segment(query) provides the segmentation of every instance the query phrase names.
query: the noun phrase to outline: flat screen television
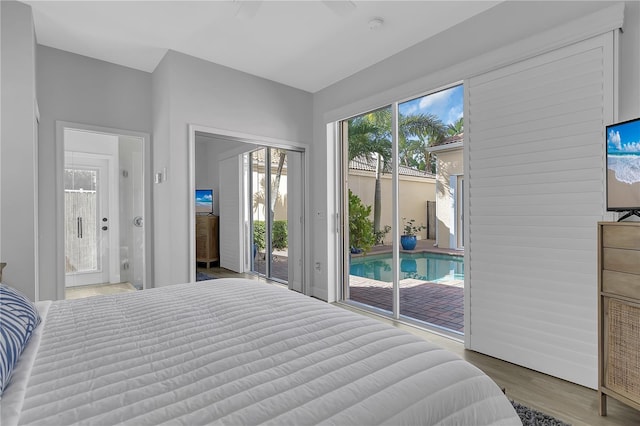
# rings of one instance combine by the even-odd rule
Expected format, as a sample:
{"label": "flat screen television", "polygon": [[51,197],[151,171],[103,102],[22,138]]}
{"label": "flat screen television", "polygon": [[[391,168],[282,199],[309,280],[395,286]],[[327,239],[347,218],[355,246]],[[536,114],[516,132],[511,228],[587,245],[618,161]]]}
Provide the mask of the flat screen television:
{"label": "flat screen television", "polygon": [[640,118],[635,119],[613,124],[606,126],[606,161],[607,165],[606,176],[606,198],[608,211],[630,212],[619,220],[632,215],[640,215]]}
{"label": "flat screen television", "polygon": [[213,189],[196,189],[195,194],[195,204],[196,214],[213,214]]}

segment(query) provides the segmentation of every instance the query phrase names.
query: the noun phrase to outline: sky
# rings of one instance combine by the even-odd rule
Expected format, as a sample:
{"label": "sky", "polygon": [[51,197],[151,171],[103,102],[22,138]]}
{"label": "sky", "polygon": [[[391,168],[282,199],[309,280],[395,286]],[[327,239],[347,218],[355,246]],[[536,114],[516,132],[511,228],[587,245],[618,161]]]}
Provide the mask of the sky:
{"label": "sky", "polygon": [[609,153],[630,154],[640,154],[640,120],[635,120],[608,127],[607,144],[607,150]]}
{"label": "sky", "polygon": [[426,96],[402,103],[399,107],[401,114],[406,115],[419,113],[426,114],[432,114],[436,116],[446,125],[455,123],[459,118],[463,116],[463,85],[459,85]]}

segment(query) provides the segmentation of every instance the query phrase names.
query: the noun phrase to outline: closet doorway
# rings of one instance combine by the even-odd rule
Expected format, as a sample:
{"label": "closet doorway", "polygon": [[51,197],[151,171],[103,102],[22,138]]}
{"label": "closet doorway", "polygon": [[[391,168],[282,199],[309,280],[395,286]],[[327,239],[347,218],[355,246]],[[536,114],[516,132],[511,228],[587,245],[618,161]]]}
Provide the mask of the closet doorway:
{"label": "closet doorway", "polygon": [[304,284],[307,271],[305,267],[306,215],[307,210],[304,145],[262,137],[191,125],[190,155],[191,177],[191,227],[191,280],[196,278],[195,231],[195,190],[199,188],[212,188],[215,198],[213,209],[215,215],[219,216],[219,267],[239,274],[255,274],[270,280],[286,285],[293,290],[304,292]]}

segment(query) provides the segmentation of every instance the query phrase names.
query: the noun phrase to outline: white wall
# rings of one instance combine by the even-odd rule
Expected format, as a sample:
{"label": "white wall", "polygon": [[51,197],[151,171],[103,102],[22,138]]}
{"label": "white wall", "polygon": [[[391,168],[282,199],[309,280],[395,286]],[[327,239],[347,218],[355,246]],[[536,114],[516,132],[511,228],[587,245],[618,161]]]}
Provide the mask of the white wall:
{"label": "white wall", "polygon": [[295,142],[310,143],[312,123],[312,94],[175,52],[169,51],[153,74],[154,110],[154,167],[167,167],[168,181],[155,186],[154,198],[155,228],[155,281],[157,285],[163,285],[189,281],[189,221],[188,124],[194,124]]}
{"label": "white wall", "polygon": [[38,255],[37,248],[38,172],[35,166],[38,155],[35,118],[36,120],[35,41],[34,26],[30,7],[14,1],[2,1],[0,5],[1,11],[1,84],[2,88],[1,101],[1,142],[0,189],[1,195],[0,258],[8,264],[3,273],[3,282],[13,286],[32,299],[38,298]]}
{"label": "white wall", "polygon": [[38,168],[39,172],[39,187],[40,271],[42,277],[40,299],[56,299],[55,278],[64,280],[63,265],[59,265],[56,255],[60,247],[55,235],[57,226],[55,161],[56,157],[56,121],[58,120],[131,131],[151,133],[151,74],[40,45],[37,49],[37,78],[38,98],[41,117],[39,127],[40,131]]}

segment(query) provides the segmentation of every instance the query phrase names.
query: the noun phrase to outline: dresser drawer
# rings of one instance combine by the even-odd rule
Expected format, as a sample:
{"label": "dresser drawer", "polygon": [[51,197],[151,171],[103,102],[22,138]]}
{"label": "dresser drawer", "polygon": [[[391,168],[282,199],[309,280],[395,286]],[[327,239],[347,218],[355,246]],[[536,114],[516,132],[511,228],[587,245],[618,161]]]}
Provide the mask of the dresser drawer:
{"label": "dresser drawer", "polygon": [[640,227],[636,226],[610,225],[606,225],[602,227],[602,247],[613,247],[623,249],[640,250]]}
{"label": "dresser drawer", "polygon": [[624,249],[610,248],[602,248],[602,268],[606,270],[622,272],[633,274],[640,274],[640,251]]}
{"label": "dresser drawer", "polygon": [[603,270],[602,273],[602,291],[620,296],[636,299],[640,299],[640,276],[633,274],[624,273],[615,271]]}

